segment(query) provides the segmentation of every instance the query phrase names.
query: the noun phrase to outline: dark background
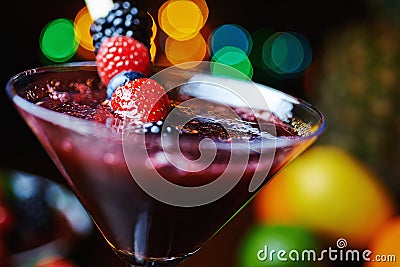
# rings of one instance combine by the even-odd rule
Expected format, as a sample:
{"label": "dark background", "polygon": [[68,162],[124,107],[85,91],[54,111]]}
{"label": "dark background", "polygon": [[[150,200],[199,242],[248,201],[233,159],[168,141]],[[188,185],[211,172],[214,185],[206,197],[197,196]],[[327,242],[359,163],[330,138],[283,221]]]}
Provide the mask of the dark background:
{"label": "dark background", "polygon": [[[65,184],[60,174],[32,133],[19,116],[7,96],[4,89],[7,81],[11,76],[21,71],[43,65],[39,47],[39,38],[42,28],[49,22],[54,19],[63,17],[73,19],[77,12],[85,5],[84,0],[52,0],[18,1],[5,2],[1,18],[2,50],[2,65],[0,75],[0,82],[3,88],[0,92],[0,112],[2,120],[1,127],[3,141],[0,156],[0,168],[17,169],[46,177]],[[210,13],[207,24],[211,28],[228,23],[235,23],[244,27],[250,32],[263,27],[271,28],[277,31],[294,31],[302,34],[310,41],[315,57],[319,52],[326,33],[333,28],[339,28],[346,23],[364,17],[366,12],[364,1],[356,0],[325,1],[317,0],[308,0],[302,1],[292,0],[264,1],[254,0],[207,1]],[[244,225],[252,219],[250,212],[246,209],[232,222],[197,255],[187,261],[183,266],[232,266],[234,247],[230,247],[240,238],[239,234],[232,234],[241,231]],[[93,249],[86,248],[86,253],[91,262],[86,266],[123,266],[96,232],[86,245]],[[297,95],[307,98],[305,91],[302,75],[292,79],[276,81],[271,81],[270,85]],[[164,1],[154,0],[150,1],[142,0],[142,5],[149,10],[156,18],[157,10]]]}

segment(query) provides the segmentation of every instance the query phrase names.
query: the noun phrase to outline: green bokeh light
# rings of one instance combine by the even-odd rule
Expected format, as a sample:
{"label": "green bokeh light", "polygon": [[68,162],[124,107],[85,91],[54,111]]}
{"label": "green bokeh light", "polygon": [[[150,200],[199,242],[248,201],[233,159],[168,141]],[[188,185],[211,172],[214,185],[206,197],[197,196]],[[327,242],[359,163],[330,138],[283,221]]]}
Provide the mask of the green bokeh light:
{"label": "green bokeh light", "polygon": [[52,21],[46,25],[43,29],[41,33],[40,40],[40,47],[44,55],[51,60],[55,62],[64,62],[71,58],[76,52],[78,48],[79,43],[75,37],[74,22],[68,19],[61,18]]}
{"label": "green bokeh light", "polygon": [[213,65],[212,72],[214,74],[232,77],[237,78],[241,78],[244,76],[238,77],[237,73],[239,72],[243,74],[247,77],[251,79],[253,75],[253,68],[251,63],[246,53],[242,50],[236,47],[229,46],[225,46],[217,51],[212,57],[212,61],[218,63],[229,66],[238,71],[228,71],[230,68],[220,68],[218,64]]}
{"label": "green bokeh light", "polygon": [[275,65],[285,73],[290,73],[295,72],[299,67],[303,61],[304,57],[304,52],[303,48],[301,44],[297,39],[297,38],[292,35],[287,33],[283,33],[277,38],[275,40],[272,45],[271,54],[271,58]]}
{"label": "green bokeh light", "polygon": [[301,72],[310,65],[312,57],[312,52],[311,47],[307,39],[303,36],[297,33],[282,32],[278,32],[269,37],[264,44],[262,54],[262,58],[266,66],[275,72],[281,74],[288,74]]}

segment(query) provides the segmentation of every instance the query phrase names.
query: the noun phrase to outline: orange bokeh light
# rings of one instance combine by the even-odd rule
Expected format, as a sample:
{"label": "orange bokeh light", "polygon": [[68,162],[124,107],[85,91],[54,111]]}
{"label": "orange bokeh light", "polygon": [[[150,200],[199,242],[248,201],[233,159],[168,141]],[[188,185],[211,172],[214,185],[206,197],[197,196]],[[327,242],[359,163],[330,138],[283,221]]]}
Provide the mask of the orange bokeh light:
{"label": "orange bokeh light", "polygon": [[207,46],[206,42],[201,34],[197,34],[195,37],[188,40],[183,41],[179,41],[172,38],[168,37],[165,43],[165,53],[168,60],[173,64],[178,64],[186,62],[195,61],[200,61],[204,59],[206,55],[207,51]]}
{"label": "orange bokeh light", "polygon": [[92,41],[92,37],[90,33],[90,27],[93,22],[93,20],[89,12],[87,7],[85,6],[79,11],[75,17],[74,24],[77,41],[79,41],[80,46],[89,51],[94,51],[94,49]]}

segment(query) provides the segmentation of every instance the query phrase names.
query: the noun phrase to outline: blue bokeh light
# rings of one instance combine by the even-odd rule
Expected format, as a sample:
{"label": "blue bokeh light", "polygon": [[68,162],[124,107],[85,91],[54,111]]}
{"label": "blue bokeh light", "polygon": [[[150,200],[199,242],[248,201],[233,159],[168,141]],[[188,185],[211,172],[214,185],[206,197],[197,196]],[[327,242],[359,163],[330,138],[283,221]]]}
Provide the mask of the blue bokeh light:
{"label": "blue bokeh light", "polygon": [[248,55],[249,55],[252,49],[253,42],[251,36],[248,31],[244,28],[238,25],[234,24],[224,24],[213,31],[210,36],[209,40],[209,44],[210,54],[213,55],[222,48],[226,46],[236,47],[236,48],[240,49]]}

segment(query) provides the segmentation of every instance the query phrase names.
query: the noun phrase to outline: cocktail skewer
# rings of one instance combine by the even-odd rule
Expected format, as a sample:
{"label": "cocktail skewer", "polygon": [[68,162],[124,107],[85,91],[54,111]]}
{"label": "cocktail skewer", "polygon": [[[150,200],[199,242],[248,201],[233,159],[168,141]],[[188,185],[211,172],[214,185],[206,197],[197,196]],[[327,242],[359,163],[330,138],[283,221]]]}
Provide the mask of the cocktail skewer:
{"label": "cocktail skewer", "polygon": [[93,20],[95,20],[101,17],[105,17],[107,14],[111,9],[114,3],[113,4],[113,0],[85,0],[86,5]]}

